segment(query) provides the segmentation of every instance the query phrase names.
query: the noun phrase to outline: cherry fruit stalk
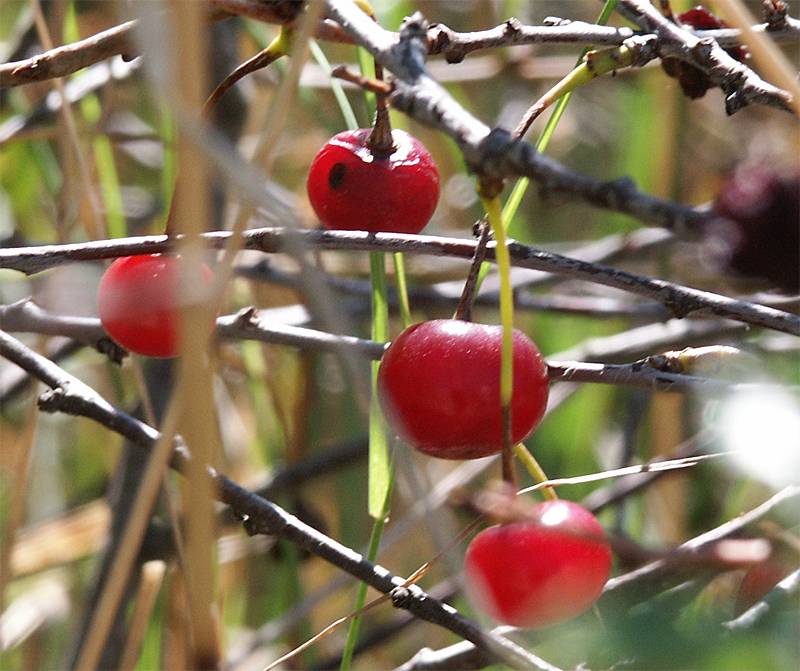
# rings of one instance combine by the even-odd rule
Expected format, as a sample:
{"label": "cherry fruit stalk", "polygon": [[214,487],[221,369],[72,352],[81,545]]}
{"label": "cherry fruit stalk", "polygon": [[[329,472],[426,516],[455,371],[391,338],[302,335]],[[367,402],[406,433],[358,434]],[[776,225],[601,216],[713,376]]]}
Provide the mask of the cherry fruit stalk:
{"label": "cherry fruit stalk", "polygon": [[[156,254],[118,258],[112,263],[102,277],[98,291],[98,308],[102,325],[111,338],[121,346],[135,353],[147,356],[165,358],[177,356],[180,352],[180,312],[179,290],[180,258]],[[203,264],[199,281],[207,286],[211,282],[212,274],[209,268]]]}
{"label": "cherry fruit stalk", "polygon": [[[502,327],[456,320],[433,320],[409,327],[394,340],[382,358],[378,381],[380,401],[390,424],[401,438],[419,450],[433,456],[449,459],[471,459],[498,453],[503,449],[503,420],[500,396],[500,378]],[[511,441],[520,442],[537,426],[544,414],[548,396],[547,368],[535,344],[522,332],[515,330],[513,336],[513,393],[511,407]]]}
{"label": "cherry fruit stalk", "polygon": [[479,607],[497,621],[524,628],[541,628],[576,617],[591,606],[600,594],[609,576],[611,565],[611,552],[602,528],[595,516],[578,504],[563,500],[555,500],[532,505],[526,512],[524,521],[491,527],[478,534],[469,545],[465,558],[465,578],[470,594]]}
{"label": "cherry fruit stalk", "polygon": [[382,232],[417,234],[424,228],[435,210],[439,195],[439,173],[430,154],[421,142],[404,131],[392,130],[391,135],[393,146],[385,152],[374,151],[369,144],[373,129],[359,129],[338,133],[321,149],[312,162],[307,179],[307,190],[312,207],[324,226],[336,230],[365,230],[373,233]]}

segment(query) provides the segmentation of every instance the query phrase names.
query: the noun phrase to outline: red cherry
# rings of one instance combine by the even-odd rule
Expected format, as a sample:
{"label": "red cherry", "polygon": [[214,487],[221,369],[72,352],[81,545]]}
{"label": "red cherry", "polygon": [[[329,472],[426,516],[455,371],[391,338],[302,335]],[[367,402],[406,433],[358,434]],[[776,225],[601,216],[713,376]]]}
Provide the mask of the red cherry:
{"label": "red cherry", "polygon": [[[669,76],[677,78],[682,90],[687,97],[694,99],[702,97],[712,85],[707,75],[702,71],[689,64],[674,58],[663,58],[662,67]],[[728,27],[727,23],[719,18],[700,4],[694,8],[682,13],[677,16],[679,24],[698,30],[711,30]],[[740,46],[726,49],[727,53],[739,61],[745,61],[749,56],[747,50]]]}
{"label": "red cherry", "polygon": [[745,574],[739,587],[734,609],[736,616],[740,615],[760,601],[782,580],[798,567],[785,558],[779,559],[770,559],[752,566]]}
{"label": "red cherry", "polygon": [[439,173],[430,154],[421,142],[404,131],[392,130],[394,151],[387,156],[376,155],[367,145],[371,129],[358,129],[337,134],[319,151],[311,165],[307,181],[307,188],[311,205],[325,227],[337,230],[363,230],[375,233],[382,232],[417,234],[424,228],[435,210],[439,194]]}
{"label": "red cherry", "polygon": [[592,514],[578,504],[563,500],[536,503],[529,510],[532,520],[491,527],[478,534],[469,545],[465,558],[465,576],[468,589],[478,605],[496,620],[519,627],[536,628],[547,626],[573,618],[588,609],[600,594],[609,576],[611,565],[611,552],[600,524]]}
{"label": "red cherry", "polygon": [[722,28],[727,26],[727,24],[707,9],[701,5],[699,5],[678,15],[677,18],[680,24],[686,25],[697,30],[712,30]]}
{"label": "red cherry", "polygon": [[[501,451],[503,446],[502,413],[500,398],[501,327],[456,320],[433,320],[409,327],[394,340],[383,356],[379,372],[379,396],[384,412],[399,436],[414,447],[433,456],[450,459],[468,459],[486,456]],[[535,344],[523,333],[515,330],[513,337],[512,441],[516,443],[524,439],[540,421],[546,408],[548,393],[547,368]]]}
{"label": "red cherry", "polygon": [[[108,267],[101,280],[98,291],[99,317],[104,328],[114,341],[133,352],[151,357],[175,357],[180,352],[178,284],[179,280],[179,258],[154,254],[118,258]],[[211,282],[212,274],[209,268],[203,264],[201,281],[207,285]]]}

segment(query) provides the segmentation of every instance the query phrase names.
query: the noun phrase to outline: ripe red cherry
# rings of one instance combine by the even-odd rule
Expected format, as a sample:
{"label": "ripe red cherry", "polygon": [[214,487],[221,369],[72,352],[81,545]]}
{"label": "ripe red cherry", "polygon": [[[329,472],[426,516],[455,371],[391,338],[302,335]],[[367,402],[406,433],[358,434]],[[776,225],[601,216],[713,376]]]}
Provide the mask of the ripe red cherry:
{"label": "ripe red cherry", "polygon": [[[679,59],[673,58],[663,58],[662,67],[668,75],[678,80],[684,94],[688,97],[694,99],[702,97],[712,85],[707,75],[701,70]],[[678,15],[677,20],[681,25],[698,30],[711,30],[728,27],[726,23],[700,4],[694,8]],[[749,56],[747,50],[740,46],[725,49],[727,53],[739,61],[745,61]]]}
{"label": "ripe red cherry", "polygon": [[[433,456],[450,459],[471,459],[498,453],[503,447],[502,411],[500,399],[501,327],[456,320],[433,320],[409,327],[394,340],[383,356],[379,372],[379,397],[385,413],[396,433],[413,447]],[[540,421],[546,408],[548,393],[547,368],[535,344],[523,333],[515,330],[513,337],[512,441],[516,443],[524,439]]]}
{"label": "ripe red cherry", "polygon": [[520,627],[533,628],[544,627],[573,618],[588,609],[600,594],[609,576],[611,565],[611,552],[600,524],[592,514],[578,504],[563,500],[537,503],[530,508],[530,520],[491,527],[478,534],[469,545],[465,558],[465,575],[467,587],[478,606],[498,621]]}
{"label": "ripe red cherry", "polygon": [[[99,314],[103,327],[113,340],[130,351],[143,355],[155,357],[173,357],[178,355],[180,346],[178,286],[180,265],[175,257],[154,254],[118,258],[110,265],[102,277],[98,291],[98,302]],[[203,264],[201,282],[209,284],[212,277],[210,269]]]}
{"label": "ripe red cherry", "polygon": [[431,156],[423,144],[409,134],[399,130],[391,131],[395,149],[389,156],[374,154],[367,144],[371,129],[359,129],[336,134],[317,154],[310,167],[307,182],[308,195],[312,206],[323,225],[330,229],[417,234],[424,228],[435,210],[439,194],[439,173]]}

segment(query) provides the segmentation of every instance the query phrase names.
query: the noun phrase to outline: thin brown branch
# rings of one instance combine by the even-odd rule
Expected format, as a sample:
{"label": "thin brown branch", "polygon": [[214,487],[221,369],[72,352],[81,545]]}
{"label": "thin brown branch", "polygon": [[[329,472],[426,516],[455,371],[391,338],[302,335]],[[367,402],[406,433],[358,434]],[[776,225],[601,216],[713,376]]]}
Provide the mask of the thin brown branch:
{"label": "thin brown branch", "polygon": [[[800,316],[772,308],[593,263],[556,254],[510,241],[509,250],[513,265],[562,275],[611,287],[657,301],[665,306],[677,317],[709,315],[735,320],[800,336]],[[279,228],[250,229],[243,234],[243,248],[270,253],[283,252],[292,244],[303,244],[311,248],[338,250],[400,252],[472,259],[478,242],[445,237],[393,234],[376,234],[354,231],[290,230]],[[0,268],[9,268],[31,274],[72,261],[96,260],[136,254],[165,252],[174,249],[176,240],[162,235],[59,245],[0,249]],[[232,234],[226,232],[214,232],[203,235],[208,245],[221,248]],[[487,260],[495,260],[495,242],[489,242],[486,254]]]}
{"label": "thin brown branch", "polygon": [[442,54],[449,63],[457,63],[463,60],[468,54],[481,49],[545,43],[579,43],[599,45],[618,45],[634,34],[630,28],[624,27],[620,28],[601,26],[580,21],[573,21],[552,17],[548,17],[542,26],[527,26],[513,18],[494,28],[488,30],[472,32],[457,32],[442,24],[432,24],[428,30],[428,50],[431,55]]}
{"label": "thin brown branch", "polygon": [[[735,384],[729,381],[663,371],[639,361],[626,365],[549,360],[548,365],[549,378],[555,382],[580,382],[632,386],[667,392],[703,391],[709,393],[724,393],[752,386],[745,384]],[[268,317],[262,317],[255,308],[247,308],[236,314],[218,317],[216,333],[220,338],[236,340],[256,340],[267,343],[321,351],[342,352],[374,360],[380,360],[387,345],[369,340],[349,336],[337,335],[312,329],[281,325]],[[0,328],[7,331],[46,332],[51,335],[63,335],[61,329],[68,331],[71,336],[83,342],[92,342],[105,336],[99,319],[67,317],[49,314],[31,302],[27,301],[0,307]]]}
{"label": "thin brown branch", "polygon": [[69,75],[83,68],[113,56],[133,53],[131,38],[136,21],[129,21],[74,43],[58,47],[24,60],[0,65],[0,87],[12,87]]}

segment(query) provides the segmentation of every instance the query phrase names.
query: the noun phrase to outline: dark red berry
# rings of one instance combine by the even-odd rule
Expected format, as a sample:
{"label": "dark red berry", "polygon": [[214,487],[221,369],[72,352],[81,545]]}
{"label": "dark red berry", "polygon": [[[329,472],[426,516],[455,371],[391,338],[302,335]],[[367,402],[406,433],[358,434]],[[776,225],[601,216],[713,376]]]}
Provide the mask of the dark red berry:
{"label": "dark red berry", "polygon": [[[434,320],[411,326],[396,338],[383,356],[379,373],[379,394],[382,407],[396,433],[413,447],[433,456],[450,459],[470,459],[495,454],[503,449],[503,427],[500,397],[501,327],[456,320]],[[547,368],[535,344],[523,333],[515,330],[513,337],[512,441],[516,443],[524,439],[539,423],[546,408],[548,393]]]}
{"label": "dark red berry", "polygon": [[436,207],[439,195],[439,173],[430,154],[421,142],[404,131],[392,130],[394,149],[389,155],[376,154],[367,145],[372,129],[359,129],[336,134],[318,153],[312,163],[308,174],[307,187],[310,202],[319,219],[327,228],[339,230],[363,230],[371,232],[419,233],[429,221]]}
{"label": "dark red berry", "polygon": [[465,558],[465,578],[470,593],[478,606],[496,620],[515,626],[533,628],[545,627],[577,616],[590,607],[600,594],[609,576],[611,565],[611,552],[602,527],[590,512],[576,503],[559,500],[534,504],[526,515],[530,520],[491,527],[478,534],[469,545]]}
{"label": "dark red berry", "polygon": [[740,615],[760,601],[780,582],[791,573],[798,568],[797,562],[792,562],[789,556],[783,556],[776,558],[772,558],[754,565],[745,574],[740,584],[736,599],[734,611],[736,616]]}
{"label": "dark red berry", "polygon": [[[663,58],[662,67],[668,75],[678,80],[682,90],[687,97],[694,99],[702,97],[712,85],[707,75],[701,70],[679,59],[673,58]],[[697,30],[713,30],[728,27],[728,24],[716,16],[703,6],[699,5],[694,8],[678,15],[677,20],[682,25]],[[748,59],[748,52],[742,47],[733,47],[726,50],[732,57],[740,61]]]}
{"label": "dark red berry", "polygon": [[[174,257],[155,254],[124,257],[115,260],[106,271],[101,280],[98,291],[98,305],[101,322],[109,336],[120,345],[133,352],[151,357],[175,357],[180,352],[179,315],[180,306],[178,298],[180,261]],[[210,284],[212,276],[210,269],[203,264],[200,282]]]}
{"label": "dark red berry", "polygon": [[730,269],[742,275],[767,279],[776,287],[788,292],[800,292],[800,172],[787,175],[778,174],[772,167],[762,164],[742,165],[727,179],[714,203],[714,212],[724,219],[715,220],[705,229],[706,248],[710,250],[714,260],[719,266]]}

